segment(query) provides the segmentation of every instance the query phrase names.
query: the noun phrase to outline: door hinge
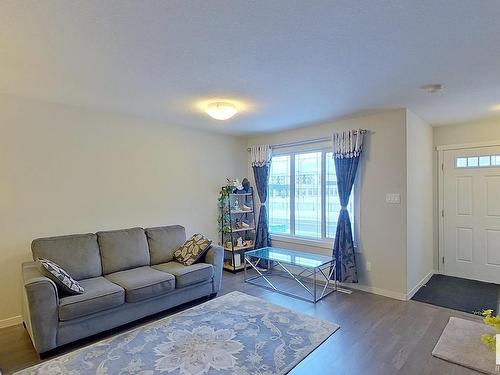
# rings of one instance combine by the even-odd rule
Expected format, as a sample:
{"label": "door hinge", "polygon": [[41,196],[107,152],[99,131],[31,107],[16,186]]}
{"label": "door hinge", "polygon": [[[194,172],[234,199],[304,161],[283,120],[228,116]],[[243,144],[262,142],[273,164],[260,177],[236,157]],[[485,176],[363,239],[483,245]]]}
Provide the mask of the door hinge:
{"label": "door hinge", "polygon": [[443,255],[442,260],[443,265],[445,262],[445,258]]}
{"label": "door hinge", "polygon": [[441,164],[441,168],[444,172],[444,163]]}
{"label": "door hinge", "polygon": [[441,215],[444,219],[445,214],[444,213],[444,208],[441,212]]}

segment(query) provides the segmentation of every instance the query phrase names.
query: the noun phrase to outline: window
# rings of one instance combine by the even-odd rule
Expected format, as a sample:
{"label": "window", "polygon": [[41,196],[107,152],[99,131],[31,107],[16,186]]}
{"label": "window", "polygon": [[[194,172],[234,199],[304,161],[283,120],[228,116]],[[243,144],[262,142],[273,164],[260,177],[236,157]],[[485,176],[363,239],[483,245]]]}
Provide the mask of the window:
{"label": "window", "polygon": [[484,156],[460,157],[456,158],[456,168],[469,168],[490,167],[495,167],[500,166],[500,155],[486,155]]}
{"label": "window", "polygon": [[270,170],[268,198],[269,226],[273,233],[290,234],[290,157],[288,154],[283,156],[273,156]]}
{"label": "window", "polygon": [[[341,205],[338,194],[334,160],[331,152],[323,151],[312,151],[273,156],[270,171],[268,197],[269,230],[273,234],[316,239],[329,239],[334,238]],[[350,217],[353,222],[353,195],[348,206]]]}
{"label": "window", "polygon": [[321,170],[322,152],[315,152],[311,153],[295,154],[295,208],[294,212],[295,220],[295,236],[321,238],[321,208],[322,204],[321,189]]}

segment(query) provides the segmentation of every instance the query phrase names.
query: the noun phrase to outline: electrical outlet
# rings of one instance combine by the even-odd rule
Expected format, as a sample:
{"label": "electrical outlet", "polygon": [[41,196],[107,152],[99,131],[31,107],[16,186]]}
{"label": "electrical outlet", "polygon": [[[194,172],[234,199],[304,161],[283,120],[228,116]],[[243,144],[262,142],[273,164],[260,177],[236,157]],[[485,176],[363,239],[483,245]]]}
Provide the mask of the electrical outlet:
{"label": "electrical outlet", "polygon": [[393,204],[400,204],[400,194],[396,193],[387,193],[386,196],[386,203]]}
{"label": "electrical outlet", "polygon": [[369,273],[371,270],[371,262],[366,262],[366,269]]}

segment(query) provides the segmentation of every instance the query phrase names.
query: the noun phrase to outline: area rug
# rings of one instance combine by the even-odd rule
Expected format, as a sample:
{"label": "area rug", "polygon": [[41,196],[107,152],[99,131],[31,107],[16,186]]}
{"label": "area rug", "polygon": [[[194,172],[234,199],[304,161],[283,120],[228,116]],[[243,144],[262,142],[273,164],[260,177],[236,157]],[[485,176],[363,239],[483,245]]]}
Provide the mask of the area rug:
{"label": "area rug", "polygon": [[411,299],[414,300],[465,312],[473,314],[488,309],[492,309],[496,315],[500,301],[500,285],[450,276],[436,274],[423,286],[417,292]]}
{"label": "area rug", "polygon": [[432,355],[450,362],[478,371],[488,374],[499,374],[496,371],[496,362],[495,353],[482,344],[481,339],[481,334],[494,334],[496,330],[481,323],[454,317],[450,317],[449,321],[437,343],[432,353]]}
{"label": "area rug", "polygon": [[187,310],[104,340],[16,373],[20,375],[37,374],[99,375],[128,374],[146,375],[165,374],[199,375],[204,374],[239,374],[243,375],[256,374],[286,374],[339,328],[338,325],[323,321],[267,302],[240,292],[233,292]]}

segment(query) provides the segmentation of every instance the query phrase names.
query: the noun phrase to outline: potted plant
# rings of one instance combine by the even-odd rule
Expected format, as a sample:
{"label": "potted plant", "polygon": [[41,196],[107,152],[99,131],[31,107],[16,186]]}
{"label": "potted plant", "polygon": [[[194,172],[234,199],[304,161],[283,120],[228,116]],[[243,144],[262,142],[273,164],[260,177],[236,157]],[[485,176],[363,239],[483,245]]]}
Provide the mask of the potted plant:
{"label": "potted plant", "polygon": [[[228,184],[228,185],[224,186],[221,188],[218,200],[219,215],[218,218],[218,231],[222,234],[221,239],[223,238],[223,234],[231,232],[230,222],[231,224],[229,209],[229,194],[233,192],[234,186]],[[221,245],[223,243],[218,243]]]}
{"label": "potted plant", "polygon": [[[489,309],[483,311],[482,314],[483,318],[483,322],[487,325],[495,328],[497,334],[500,334],[500,315],[496,316],[492,315],[494,310]],[[495,352],[496,346],[496,335],[491,335],[485,334],[481,336],[482,342],[489,348]]]}

